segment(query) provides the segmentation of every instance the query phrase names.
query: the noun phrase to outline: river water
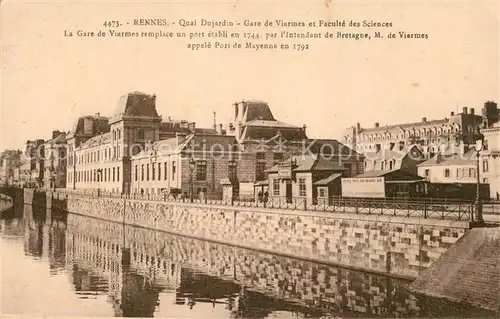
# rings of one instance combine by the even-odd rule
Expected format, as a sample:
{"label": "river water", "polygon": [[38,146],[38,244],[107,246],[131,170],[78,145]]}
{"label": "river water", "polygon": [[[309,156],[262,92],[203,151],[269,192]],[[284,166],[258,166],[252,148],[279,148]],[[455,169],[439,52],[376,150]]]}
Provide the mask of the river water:
{"label": "river water", "polygon": [[0,250],[2,258],[0,266],[2,313],[44,316],[201,318],[314,318],[391,317],[437,317],[486,316],[490,314],[458,305],[412,295],[407,291],[408,281],[309,262],[137,228],[76,215],[53,214],[53,218],[49,223],[29,205],[16,211],[10,210],[0,220]]}

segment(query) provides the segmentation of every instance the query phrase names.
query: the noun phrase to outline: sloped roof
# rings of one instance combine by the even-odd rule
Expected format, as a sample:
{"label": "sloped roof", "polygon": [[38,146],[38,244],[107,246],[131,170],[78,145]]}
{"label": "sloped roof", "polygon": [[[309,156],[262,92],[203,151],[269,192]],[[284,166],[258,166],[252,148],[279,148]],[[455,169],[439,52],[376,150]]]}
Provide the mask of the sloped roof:
{"label": "sloped roof", "polygon": [[389,179],[396,180],[423,180],[423,178],[415,174],[410,173],[401,169],[395,169],[391,170],[382,170],[370,171],[354,176],[354,178],[368,178],[385,177]]}
{"label": "sloped roof", "polygon": [[99,145],[105,144],[110,142],[111,140],[111,132],[106,132],[108,133],[101,134],[93,137],[87,140],[83,143],[81,144],[79,148],[84,148],[93,147]]}
{"label": "sloped roof", "polygon": [[255,120],[267,120],[274,121],[275,119],[273,115],[267,102],[256,100],[250,100],[244,102],[244,107],[245,107],[244,111],[247,116],[242,120],[245,122],[249,122]]}
{"label": "sloped roof", "polygon": [[438,165],[452,156],[453,155],[445,155],[440,152],[436,154],[436,155],[422,163],[416,166],[420,167],[429,166],[434,166]]}
{"label": "sloped roof", "polygon": [[273,138],[279,134],[286,140],[290,141],[294,141],[308,139],[303,129],[298,127],[282,127],[260,126],[246,126],[243,131],[242,138],[246,140],[256,140],[263,139],[268,140]]}
{"label": "sloped roof", "polygon": [[437,125],[448,124],[450,120],[446,119],[441,119],[437,120],[432,120],[424,122],[405,123],[401,124],[393,125],[382,126],[370,128],[361,128],[361,132],[365,132],[368,133],[372,132],[383,131],[400,128],[403,129],[422,126],[422,127],[427,126],[433,126]]}
{"label": "sloped roof", "polygon": [[87,115],[83,116],[80,116],[74,123],[72,128],[68,134],[68,136],[80,135],[84,135],[85,124],[85,120],[89,120],[92,121],[92,135],[98,133],[106,133],[110,131],[109,118],[102,116]]}
{"label": "sloped roof", "polygon": [[338,178],[342,176],[342,174],[340,173],[332,173],[331,175],[327,177],[315,182],[314,185],[321,186],[325,186],[329,184]]}
{"label": "sloped roof", "polygon": [[[423,157],[423,154],[417,145],[409,145],[402,148],[404,149],[398,150],[394,148],[398,147],[396,145],[392,150],[386,149],[382,149],[375,153],[374,151],[373,153],[367,152],[365,155],[371,159],[379,160],[392,159],[401,159],[408,155],[410,153],[416,151],[420,157]],[[368,156],[369,153],[372,156]]]}
{"label": "sloped roof", "polygon": [[56,138],[49,140],[49,143],[52,144],[65,144],[66,142],[66,133],[60,133]]}
{"label": "sloped roof", "polygon": [[318,171],[341,171],[348,170],[343,165],[339,165],[337,160],[329,159],[322,158],[314,155],[312,156],[295,156],[280,163],[266,170],[266,172],[278,172],[280,165],[286,164],[290,164],[293,158],[297,166],[292,170],[295,172]]}
{"label": "sloped roof", "polygon": [[382,177],[388,174],[397,170],[397,169],[393,170],[378,170],[365,172],[361,174],[354,176],[354,178],[367,178]]}
{"label": "sloped roof", "polygon": [[252,120],[242,125],[247,126],[257,126],[262,127],[260,126],[268,127],[272,127],[283,128],[281,127],[288,128],[293,128],[300,129],[300,127],[294,125],[279,121],[275,120]]}
{"label": "sloped roof", "polygon": [[314,154],[320,154],[325,156],[328,155],[345,155],[362,156],[353,149],[335,139],[310,139],[307,144],[307,152],[311,152]]}
{"label": "sloped roof", "polygon": [[223,151],[231,151],[235,147],[237,147],[236,139],[234,136],[222,135],[196,135],[191,134],[180,144],[180,148],[186,150],[203,151],[214,151],[218,152]]}
{"label": "sloped roof", "polygon": [[156,108],[156,97],[157,96],[135,91],[127,94],[121,97],[120,98],[116,109],[114,115],[136,116],[147,117],[159,117]]}
{"label": "sloped roof", "polygon": [[455,154],[446,156],[442,156],[441,160],[436,159],[439,154],[418,166],[421,167],[428,166],[458,166],[465,165],[467,166],[476,165],[476,152],[474,148],[473,148],[463,155],[459,154]]}

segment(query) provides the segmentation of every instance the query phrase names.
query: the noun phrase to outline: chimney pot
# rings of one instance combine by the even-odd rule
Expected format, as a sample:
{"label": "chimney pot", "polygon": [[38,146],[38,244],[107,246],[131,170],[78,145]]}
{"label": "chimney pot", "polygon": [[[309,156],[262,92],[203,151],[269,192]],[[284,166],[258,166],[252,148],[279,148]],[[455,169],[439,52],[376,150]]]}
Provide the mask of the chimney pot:
{"label": "chimney pot", "polygon": [[307,126],[306,124],[303,124],[303,129],[305,133]]}
{"label": "chimney pot", "polygon": [[454,116],[455,114],[452,110],[450,114],[452,116]]}
{"label": "chimney pot", "polygon": [[463,114],[468,114],[468,108],[467,107],[463,107]]}
{"label": "chimney pot", "polygon": [[422,122],[426,123],[427,122],[427,118],[426,117],[422,117]]}
{"label": "chimney pot", "polygon": [[378,128],[380,125],[377,121],[374,125],[375,128]]}
{"label": "chimney pot", "polygon": [[473,115],[475,114],[475,109],[474,108],[470,108],[470,114]]}

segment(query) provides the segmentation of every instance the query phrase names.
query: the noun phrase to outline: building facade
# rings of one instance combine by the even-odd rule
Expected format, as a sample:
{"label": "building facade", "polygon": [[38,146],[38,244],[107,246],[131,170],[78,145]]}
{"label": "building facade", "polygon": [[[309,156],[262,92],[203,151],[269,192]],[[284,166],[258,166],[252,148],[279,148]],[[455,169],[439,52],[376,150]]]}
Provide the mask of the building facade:
{"label": "building facade", "polygon": [[67,178],[66,174],[67,166],[67,155],[66,132],[54,131],[52,133],[52,138],[44,144],[44,183],[44,187],[49,188],[65,188]]}
{"label": "building facade", "polygon": [[293,125],[277,120],[274,116],[267,102],[255,100],[250,100],[233,103],[233,115],[228,125],[227,134],[235,137],[238,144],[242,152],[239,155],[238,166],[238,179],[240,183],[249,185],[267,181],[267,175],[266,170],[280,162],[289,158],[294,155],[300,154],[307,145],[308,140],[305,125],[301,127]]}
{"label": "building facade", "polygon": [[[345,131],[342,142],[361,153],[372,152],[377,152],[384,149],[400,148],[414,144],[418,145],[428,158],[434,156],[438,151],[452,154],[457,152],[457,149],[467,152],[467,145],[474,144],[473,135],[476,128],[481,126],[483,122],[483,116],[475,114],[474,108],[470,108],[464,107],[462,113],[456,114],[452,111],[449,117],[436,120],[429,120],[424,116],[420,122],[381,126],[377,121],[372,128],[363,128],[359,123],[355,126],[349,128]],[[463,144],[465,147],[458,148],[457,145]]]}
{"label": "building facade", "polygon": [[286,202],[292,202],[292,198],[306,200],[307,203],[314,204],[318,203],[318,199],[324,199],[329,198],[335,195],[341,195],[341,177],[352,177],[357,175],[363,173],[363,161],[364,157],[348,147],[335,140],[316,140],[310,142],[309,147],[306,152],[296,155],[289,159],[279,163],[267,170],[268,176],[268,186],[267,191],[271,199],[277,199]]}
{"label": "building facade", "polygon": [[365,153],[364,166],[364,172],[375,171],[384,171],[401,170],[411,174],[417,175],[417,165],[421,163],[425,160],[425,156],[421,149],[416,145],[403,146],[401,149],[397,149],[397,145],[392,149],[382,149],[375,153],[369,152]]}
{"label": "building facade", "polygon": [[476,154],[475,150],[471,149],[465,154],[443,155],[439,153],[432,158],[418,165],[418,175],[424,178],[431,183],[440,183],[444,184],[457,183],[477,184]]}
{"label": "building facade", "polygon": [[490,197],[493,199],[500,200],[500,122],[495,123],[495,124],[481,130],[481,132],[484,136],[485,141],[484,148],[481,153],[480,172],[480,176],[483,183],[488,183],[490,186]]}
{"label": "building facade", "polygon": [[192,134],[186,135],[178,133],[176,137],[160,141],[147,146],[143,151],[132,157],[131,162],[132,171],[131,186],[131,192],[135,193],[159,195],[165,194],[180,195],[198,198],[206,197],[219,199],[222,192],[222,180],[229,180],[236,183],[238,172],[238,157],[240,153],[234,136],[199,134]]}
{"label": "building facade", "polygon": [[131,158],[140,153],[149,145],[161,140],[173,138],[176,134],[207,133],[217,134],[216,129],[210,129],[196,128],[195,123],[186,121],[176,121],[169,118],[163,119],[158,113],[156,107],[156,95],[151,95],[139,92],[132,92],[120,97],[116,110],[111,117],[104,117],[99,115],[80,117],[68,135],[68,163],[67,184],[69,188],[80,189],[94,188],[119,193],[131,193],[132,175],[132,169]]}

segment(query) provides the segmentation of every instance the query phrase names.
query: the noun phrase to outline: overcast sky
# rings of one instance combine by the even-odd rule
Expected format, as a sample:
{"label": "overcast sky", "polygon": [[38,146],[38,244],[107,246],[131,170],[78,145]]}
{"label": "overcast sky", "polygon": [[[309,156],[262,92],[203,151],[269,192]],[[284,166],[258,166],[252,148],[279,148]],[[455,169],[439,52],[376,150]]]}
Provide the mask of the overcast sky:
{"label": "overcast sky", "polygon": [[[200,127],[209,127],[213,124],[212,112],[217,111],[218,122],[226,123],[230,116],[233,102],[237,100],[257,99],[267,101],[277,119],[301,126],[307,124],[309,137],[340,138],[345,128],[358,122],[365,127],[372,127],[375,121],[382,125],[418,121],[425,116],[428,120],[442,118],[464,106],[475,107],[478,113],[486,100],[499,100],[499,4],[492,2],[404,2],[334,1],[327,7],[324,2],[252,2],[239,0],[207,4],[199,2],[169,4],[157,2],[142,4],[132,2],[76,3],[51,1],[35,3],[4,1],[2,11],[2,100],[0,149],[21,148],[27,139],[49,138],[53,129],[68,130],[78,116],[99,112],[103,115],[111,115],[121,95],[135,90],[157,94],[157,107],[160,115],[193,121]],[[190,51],[185,47],[189,40],[108,38],[102,39],[63,38],[64,30],[100,30],[105,20],[130,21],[135,18],[198,19],[264,20],[271,19],[303,20],[332,19],[388,21],[393,23],[392,31],[420,32],[429,34],[429,40],[373,40],[369,41],[337,40],[310,40],[308,52],[261,52],[226,50]],[[138,30],[124,26],[121,31]]]}

